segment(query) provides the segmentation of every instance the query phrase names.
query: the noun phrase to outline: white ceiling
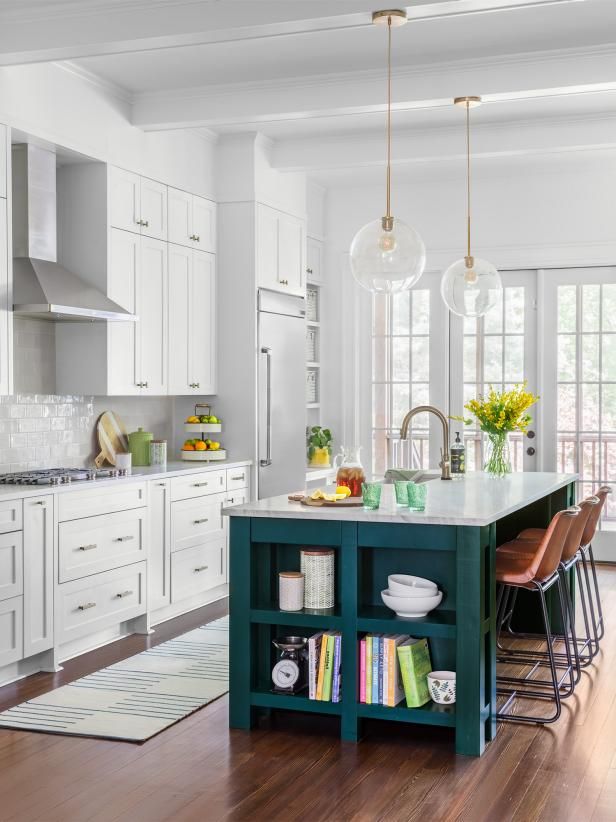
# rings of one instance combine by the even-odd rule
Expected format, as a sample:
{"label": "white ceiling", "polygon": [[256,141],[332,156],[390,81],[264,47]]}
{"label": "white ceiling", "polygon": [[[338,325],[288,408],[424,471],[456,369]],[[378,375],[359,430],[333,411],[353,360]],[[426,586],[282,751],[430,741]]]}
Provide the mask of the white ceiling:
{"label": "white ceiling", "polygon": [[[80,59],[76,63],[127,90],[137,93],[279,79],[384,68],[386,37],[384,29],[365,27],[289,35]],[[616,0],[587,0],[576,3],[522,9],[423,22],[413,22],[393,32],[393,62],[395,66],[419,66],[437,62],[575,47],[587,47],[608,42],[616,37]],[[329,5],[335,10],[336,6],[365,5],[333,2]]]}
{"label": "white ceiling", "polygon": [[[276,155],[279,169],[307,168],[315,175],[336,173],[328,159],[328,139],[340,158],[336,167],[349,176],[349,167],[364,168],[381,163],[384,122],[386,34],[370,24],[373,0],[15,0],[0,0],[0,66],[53,60],[92,79],[132,104],[132,122],[145,129],[200,128],[219,134],[258,130],[289,150]],[[493,100],[472,113],[477,139],[485,157],[496,156],[508,125],[520,125],[519,141],[512,140],[502,154],[531,156],[557,145],[564,152],[582,150],[586,145],[580,123],[593,132],[587,143],[612,151],[616,138],[616,0],[416,0],[404,7],[412,18],[407,26],[393,32],[394,96],[394,157],[398,163],[434,162],[437,157],[456,164],[463,138],[463,117],[450,103],[454,94],[482,94]],[[528,129],[548,123],[540,140],[533,138]],[[315,155],[314,144],[323,144],[321,159]],[[525,8],[502,10],[514,4]]]}

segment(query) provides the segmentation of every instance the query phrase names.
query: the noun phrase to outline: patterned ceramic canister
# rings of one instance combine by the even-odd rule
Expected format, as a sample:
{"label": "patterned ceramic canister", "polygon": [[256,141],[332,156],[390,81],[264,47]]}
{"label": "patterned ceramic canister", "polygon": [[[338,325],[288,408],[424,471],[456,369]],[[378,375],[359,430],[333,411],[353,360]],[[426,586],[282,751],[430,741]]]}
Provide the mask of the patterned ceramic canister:
{"label": "patterned ceramic canister", "polygon": [[456,702],[456,676],[455,672],[447,671],[434,671],[429,673],[427,678],[430,695],[432,699],[435,703],[448,705]]}
{"label": "patterned ceramic canister", "polygon": [[304,607],[311,609],[326,609],[334,607],[334,588],[335,560],[334,551],[330,549],[321,550],[316,549],[306,549],[301,551],[301,570],[305,577],[304,596]]}

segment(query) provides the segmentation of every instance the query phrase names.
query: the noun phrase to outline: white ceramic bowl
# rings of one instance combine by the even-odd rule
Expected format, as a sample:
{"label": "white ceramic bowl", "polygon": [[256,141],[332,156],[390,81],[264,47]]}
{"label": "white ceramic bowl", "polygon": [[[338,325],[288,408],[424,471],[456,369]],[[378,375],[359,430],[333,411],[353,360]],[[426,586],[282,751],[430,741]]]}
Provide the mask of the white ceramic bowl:
{"label": "white ceramic bowl", "polygon": [[403,574],[394,574],[388,576],[388,590],[392,596],[415,597],[429,596],[438,593],[438,588],[436,583],[424,578]]}
{"label": "white ceramic bowl", "polygon": [[389,590],[385,590],[381,592],[382,599],[385,605],[396,613],[398,617],[415,618],[424,617],[439,605],[442,599],[442,592],[438,592],[433,595],[422,597],[412,596],[408,597],[393,596]]}
{"label": "white ceramic bowl", "polygon": [[429,691],[432,699],[435,703],[442,704],[453,704],[456,700],[456,673],[451,671],[433,671],[428,674],[427,679]]}

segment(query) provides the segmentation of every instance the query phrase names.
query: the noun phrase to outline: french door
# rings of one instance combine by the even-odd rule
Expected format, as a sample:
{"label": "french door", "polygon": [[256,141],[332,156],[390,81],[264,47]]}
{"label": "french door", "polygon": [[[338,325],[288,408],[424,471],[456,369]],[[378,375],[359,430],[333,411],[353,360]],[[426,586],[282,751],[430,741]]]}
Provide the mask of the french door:
{"label": "french door", "polygon": [[[541,464],[542,469],[579,473],[578,499],[588,495],[600,485],[610,485],[616,495],[616,268],[587,268],[543,271],[538,274],[542,320],[541,324],[543,437],[545,441]],[[616,501],[613,495],[607,502],[593,547],[596,558],[616,562]]]}
{"label": "french door", "polygon": [[[513,468],[517,471],[556,471],[579,474],[578,497],[587,496],[601,484],[613,486],[614,494],[606,506],[594,549],[599,558],[616,561],[616,268],[580,268],[543,271],[502,271],[503,289],[500,301],[483,319],[467,321],[447,312],[439,293],[439,275],[425,275],[410,293],[375,299],[373,310],[372,349],[371,415],[361,440],[371,448],[373,473],[378,476],[391,464],[412,467],[436,468],[443,437],[438,422],[417,417],[411,430],[412,442],[404,445],[398,441],[399,428],[407,409],[428,402],[454,416],[465,416],[464,405],[468,400],[485,394],[491,385],[502,390],[527,380],[528,388],[541,397],[530,412],[533,418],[528,435],[512,434],[510,444]],[[468,470],[480,470],[484,460],[485,438],[477,428],[452,421],[452,434],[464,432]]]}

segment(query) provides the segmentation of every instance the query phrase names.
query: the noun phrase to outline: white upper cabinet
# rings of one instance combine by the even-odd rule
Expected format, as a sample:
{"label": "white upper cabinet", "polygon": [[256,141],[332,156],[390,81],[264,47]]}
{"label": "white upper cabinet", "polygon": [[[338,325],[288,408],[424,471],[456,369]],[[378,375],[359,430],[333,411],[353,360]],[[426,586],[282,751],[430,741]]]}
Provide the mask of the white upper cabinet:
{"label": "white upper cabinet", "polygon": [[[132,313],[137,313],[137,295],[141,238],[137,235],[114,228],[110,230],[109,246],[108,296],[113,300]],[[108,393],[115,395],[125,395],[140,394],[138,366],[137,361],[137,343],[138,323],[132,322],[109,322],[106,328],[107,333]],[[60,330],[70,333],[74,329],[68,328]]]}
{"label": "white upper cabinet", "polygon": [[149,238],[141,238],[140,263],[138,271],[137,311],[139,318],[137,333],[137,359],[140,377],[138,381],[141,395],[162,395],[167,393],[168,311],[167,313],[168,287],[167,245],[163,242]]}
{"label": "white upper cabinet", "polygon": [[141,177],[141,218],[142,222],[141,233],[154,239],[167,240],[167,203],[168,199],[167,186],[156,181]]}
{"label": "white upper cabinet", "polygon": [[168,239],[170,243],[182,245],[213,253],[216,251],[216,204],[210,200],[173,188],[168,188]]}
{"label": "white upper cabinet", "polygon": [[108,391],[114,395],[161,395],[167,393],[167,348],[168,330],[167,307],[167,248],[164,242],[112,228],[110,240],[109,296],[139,317],[137,322],[112,322],[107,324],[108,346]]}
{"label": "white upper cabinet", "polygon": [[124,230],[163,240],[167,238],[167,186],[123,169],[109,167],[109,217],[111,226]]}
{"label": "white upper cabinet", "polygon": [[[56,384],[59,392],[103,396],[191,394],[202,395],[216,393],[216,270],[214,254],[202,248],[215,248],[216,226],[216,203],[123,170],[98,163],[80,163],[59,170],[65,197],[58,228],[64,264],[78,272],[126,310],[137,316],[137,320],[102,323],[57,323],[56,328]],[[182,238],[178,243],[171,243],[166,236]],[[90,207],[99,198],[104,207]],[[0,198],[0,233],[2,226],[2,202]],[[0,381],[3,375],[0,343]],[[2,314],[0,310],[0,335],[2,331]]]}
{"label": "white upper cabinet", "polygon": [[309,236],[307,239],[307,256],[306,273],[308,282],[319,283],[323,282],[322,242]]}
{"label": "white upper cabinet", "polygon": [[169,393],[174,395],[187,394],[212,394],[216,392],[216,279],[214,255],[169,243]]}
{"label": "white upper cabinet", "polygon": [[302,220],[264,205],[258,203],[257,210],[257,286],[289,293],[302,293],[305,287],[304,264],[305,229]]}

